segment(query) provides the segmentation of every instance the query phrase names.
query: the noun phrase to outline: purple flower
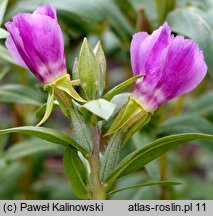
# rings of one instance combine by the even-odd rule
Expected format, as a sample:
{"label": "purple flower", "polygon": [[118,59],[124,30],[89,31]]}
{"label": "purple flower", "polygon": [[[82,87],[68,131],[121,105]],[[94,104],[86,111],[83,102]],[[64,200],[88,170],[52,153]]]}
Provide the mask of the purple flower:
{"label": "purple flower", "polygon": [[145,32],[141,32],[134,34],[131,44],[131,62],[134,75],[144,74],[144,77],[136,81],[135,88],[133,95],[143,106],[148,111],[153,111],[163,103],[188,92],[195,88],[204,78],[207,72],[207,67],[204,61],[203,54],[199,49],[198,45],[192,39],[186,39],[182,36],[177,36],[171,35],[171,30],[167,23],[164,23],[164,25],[150,35]]}
{"label": "purple flower", "polygon": [[10,34],[7,38],[6,45],[9,51],[16,61],[21,65],[27,68],[32,71],[35,76],[44,84],[50,83],[54,81],[67,73],[66,69],[66,65],[64,53],[64,44],[63,39],[62,32],[58,23],[57,20],[56,10],[49,5],[45,5],[39,8],[31,14],[25,13],[21,13],[13,17],[13,22],[7,22],[5,25]]}

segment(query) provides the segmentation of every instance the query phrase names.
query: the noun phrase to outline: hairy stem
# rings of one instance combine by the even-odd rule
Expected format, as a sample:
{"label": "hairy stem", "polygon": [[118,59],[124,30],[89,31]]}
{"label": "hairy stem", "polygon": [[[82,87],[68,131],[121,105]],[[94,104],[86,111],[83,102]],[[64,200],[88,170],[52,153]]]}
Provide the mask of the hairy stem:
{"label": "hairy stem", "polygon": [[93,137],[93,151],[90,158],[91,176],[91,187],[92,197],[90,197],[94,200],[104,200],[106,196],[104,189],[104,185],[101,182],[99,177],[100,165],[100,159],[99,155],[100,151],[100,132],[98,127],[95,127]]}

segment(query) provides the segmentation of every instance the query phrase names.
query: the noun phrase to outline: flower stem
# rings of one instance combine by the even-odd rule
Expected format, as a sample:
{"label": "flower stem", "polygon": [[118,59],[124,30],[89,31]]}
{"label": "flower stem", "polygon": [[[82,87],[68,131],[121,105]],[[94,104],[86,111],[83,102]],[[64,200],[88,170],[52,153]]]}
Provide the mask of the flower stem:
{"label": "flower stem", "polygon": [[94,145],[93,146],[93,151],[90,158],[91,176],[91,185],[92,197],[90,197],[94,200],[104,200],[106,196],[104,188],[104,186],[101,182],[99,177],[100,165],[100,159],[99,155],[100,151],[100,132],[98,127],[95,127],[94,132],[93,141]]}

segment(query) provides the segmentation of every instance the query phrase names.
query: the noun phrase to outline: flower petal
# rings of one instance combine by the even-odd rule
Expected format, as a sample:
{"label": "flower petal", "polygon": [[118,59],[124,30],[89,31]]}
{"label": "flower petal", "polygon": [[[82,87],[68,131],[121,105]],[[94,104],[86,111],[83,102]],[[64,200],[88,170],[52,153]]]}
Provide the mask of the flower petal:
{"label": "flower petal", "polygon": [[17,49],[11,36],[9,35],[6,39],[6,40],[5,44],[12,56],[15,60],[17,63],[26,68],[27,68],[27,67],[19,53]]}
{"label": "flower petal", "polygon": [[207,72],[207,67],[204,61],[202,52],[200,51],[198,46],[193,40],[189,39],[185,39],[181,36],[176,36],[173,40],[169,48],[166,56],[162,65],[164,66],[160,69],[163,71],[163,76],[160,81],[156,87],[156,89],[160,89],[164,94],[163,98],[160,101],[161,104],[180,95],[187,93],[193,89],[202,81],[205,76]]}
{"label": "flower petal", "polygon": [[141,62],[142,62],[140,58],[139,59],[139,54],[138,50],[141,45],[141,44],[148,35],[146,32],[138,32],[140,33],[136,33],[133,35],[133,39],[132,39],[130,48],[131,60],[132,69],[135,76],[140,74],[141,68]]}
{"label": "flower petal", "polygon": [[24,45],[24,48],[29,58],[34,65],[36,69],[36,73],[43,77],[43,83],[48,83],[64,74],[65,74],[66,68],[64,53],[63,36],[60,27],[55,19],[53,19],[48,16],[39,15],[35,14],[31,15],[32,14],[19,14],[13,18],[15,25],[19,30],[19,33]]}
{"label": "flower petal", "polygon": [[162,53],[165,52],[171,42],[172,38],[171,34],[171,30],[167,23],[163,23],[165,24],[162,26],[157,30],[153,32],[150,36],[146,37],[138,47],[135,46],[138,55],[137,58],[137,63],[138,71],[140,70],[139,74],[144,74],[146,75],[142,78],[136,81],[136,85],[135,88],[136,94],[141,95],[141,100],[145,101],[149,101],[152,96],[153,98],[153,91],[161,78],[162,74],[162,71],[160,67],[161,57]]}
{"label": "flower petal", "polygon": [[207,72],[207,67],[204,60],[202,51],[200,51],[198,46],[192,39],[186,39],[182,36],[173,37],[175,36],[171,34],[170,28],[166,22],[165,24],[155,31],[149,36],[144,37],[143,39],[137,38],[132,46],[131,53],[131,61],[134,74],[145,74],[144,77],[136,81],[135,89],[133,94],[144,107],[148,111],[154,111],[158,106],[167,101],[192,90],[203,80]]}
{"label": "flower petal", "polygon": [[46,15],[56,20],[57,20],[57,16],[55,8],[54,8],[48,4],[46,4],[42,7],[40,7],[36,9],[33,13],[33,14]]}
{"label": "flower petal", "polygon": [[23,42],[18,29],[15,25],[14,22],[7,22],[5,25],[10,34],[11,37],[13,41],[15,46],[16,46],[18,52],[25,64],[31,71],[35,71],[35,68],[28,56],[25,50]]}

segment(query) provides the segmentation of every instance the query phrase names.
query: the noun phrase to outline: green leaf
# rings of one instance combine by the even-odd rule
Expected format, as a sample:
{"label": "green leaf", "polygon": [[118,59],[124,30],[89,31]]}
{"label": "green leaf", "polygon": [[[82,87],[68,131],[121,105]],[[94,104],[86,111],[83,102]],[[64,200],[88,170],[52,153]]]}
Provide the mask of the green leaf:
{"label": "green leaf", "polygon": [[49,117],[51,113],[53,108],[54,98],[54,87],[51,86],[51,88],[48,88],[48,97],[46,107],[45,113],[42,119],[41,120],[36,126],[39,126],[45,122]]}
{"label": "green leaf", "polygon": [[10,148],[6,151],[3,157],[3,160],[7,161],[11,161],[19,159],[36,153],[41,152],[48,151],[52,151],[59,150],[59,147],[49,142],[39,139],[32,138],[19,143],[17,143]]}
{"label": "green leaf", "polygon": [[37,137],[52,143],[59,144],[65,146],[72,146],[77,149],[82,153],[84,154],[86,153],[84,149],[76,142],[74,140],[64,133],[58,131],[54,129],[41,127],[29,126],[25,126],[21,127],[18,127],[1,130],[0,129],[0,134],[15,133],[20,133]]}
{"label": "green leaf", "polygon": [[2,80],[4,76],[8,73],[10,68],[8,67],[3,68],[0,72],[0,80]]}
{"label": "green leaf", "polygon": [[192,104],[191,101],[186,108],[186,112],[189,113],[194,113],[204,115],[208,115],[213,109],[213,91],[210,91],[205,94],[201,95],[200,97],[196,97]]}
{"label": "green leaf", "polygon": [[137,80],[143,77],[145,75],[138,75],[133,77],[132,77],[129,79],[121,83],[106,93],[103,97],[103,98],[107,100],[111,100],[114,96],[127,87],[133,83]]}
{"label": "green leaf", "polygon": [[158,130],[159,133],[163,134],[180,133],[188,133],[192,132],[203,133],[213,134],[213,124],[209,122],[209,121],[202,117],[194,114],[184,114],[182,115],[177,117],[173,117],[163,122]]}
{"label": "green leaf", "polygon": [[88,152],[91,152],[93,148],[92,136],[92,132],[90,127],[87,125],[85,123],[83,118],[79,112],[76,107],[73,106],[72,110],[71,108],[70,110],[70,114],[72,121],[73,131],[73,135],[79,144],[80,145]]}
{"label": "green leaf", "polygon": [[8,0],[0,0],[0,27],[2,24],[3,20],[7,6],[8,2]]}
{"label": "green leaf", "polygon": [[81,86],[84,92],[87,99],[89,100],[93,100],[95,99],[97,94],[98,88],[99,82],[98,84],[99,78],[99,70],[98,63],[96,59],[95,55],[86,38],[85,38],[82,45],[80,52],[78,69]]}
{"label": "green leaf", "polygon": [[122,141],[122,137],[118,134],[114,134],[111,138],[108,144],[102,160],[101,162],[100,177],[101,181],[105,182],[107,179],[113,172],[118,163],[120,156],[121,147]]}
{"label": "green leaf", "polygon": [[17,64],[13,59],[9,52],[8,51],[4,46],[0,45],[0,59],[1,59],[10,63],[17,65]]}
{"label": "green leaf", "polygon": [[99,92],[98,96],[100,97],[102,94],[105,86],[106,74],[106,60],[104,52],[100,42],[99,40],[94,49],[94,53],[96,57],[97,62],[99,67],[99,75],[98,84],[99,82],[98,88]]}
{"label": "green leaf", "polygon": [[164,186],[169,186],[178,185],[182,184],[180,182],[166,181],[162,181],[158,182],[151,182],[142,184],[138,184],[130,186],[123,188],[118,189],[113,191],[111,191],[106,195],[111,196],[113,194],[126,190],[134,188],[138,188],[152,186],[159,186],[157,185]]}
{"label": "green leaf", "polygon": [[0,87],[0,101],[3,102],[10,103],[29,104],[40,106],[42,104],[41,97],[35,90],[26,86],[18,85],[13,84],[13,85],[8,84]]}
{"label": "green leaf", "polygon": [[79,159],[78,152],[74,149],[70,148],[66,148],[65,152],[64,153],[64,168],[69,178],[72,189],[72,190],[76,196],[82,199],[88,199],[88,195],[87,180],[87,173],[84,165],[80,158]]}
{"label": "green leaf", "polygon": [[81,110],[82,108],[86,109],[96,115],[105,120],[108,120],[111,116],[113,113],[115,109],[115,105],[114,104],[103,99],[97,99],[99,100],[95,100],[87,102],[87,103],[82,106],[81,105]]}
{"label": "green leaf", "polygon": [[7,31],[1,28],[0,29],[0,39],[2,39],[6,38],[9,34]]}
{"label": "green leaf", "polygon": [[184,35],[193,39],[198,43],[200,47],[204,52],[205,59],[207,63],[208,67],[208,71],[213,78],[213,63],[212,59],[213,53],[213,42],[212,44],[213,36],[213,25],[210,23],[213,18],[213,14],[209,14],[205,11],[200,10],[194,7],[187,7],[185,8],[179,8],[170,13],[167,19],[168,22],[174,32]]}
{"label": "green leaf", "polygon": [[147,164],[170,150],[178,146],[191,140],[201,139],[202,140],[213,140],[213,135],[208,134],[194,133],[184,133],[186,134],[181,134],[173,135],[161,138],[154,141],[144,147],[133,152],[124,158],[118,165],[114,171],[111,175],[107,180],[107,182],[110,186],[119,176],[123,176],[136,171],[142,168]]}

